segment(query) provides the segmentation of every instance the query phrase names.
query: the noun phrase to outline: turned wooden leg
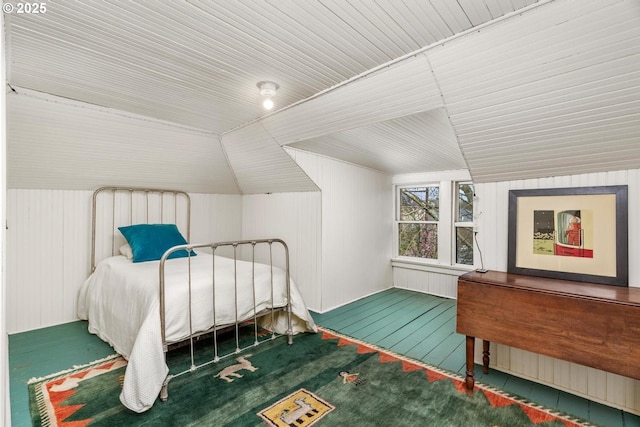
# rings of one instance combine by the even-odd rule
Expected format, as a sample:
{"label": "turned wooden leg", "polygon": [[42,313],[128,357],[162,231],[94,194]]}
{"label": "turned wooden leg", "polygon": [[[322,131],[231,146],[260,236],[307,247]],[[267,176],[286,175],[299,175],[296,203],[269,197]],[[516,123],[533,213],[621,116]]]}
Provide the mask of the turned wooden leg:
{"label": "turned wooden leg", "polygon": [[483,371],[484,375],[489,373],[490,353],[489,348],[490,350],[490,342],[485,340],[483,340]]}
{"label": "turned wooden leg", "polygon": [[470,336],[466,336],[466,373],[465,382],[467,390],[473,390],[475,382],[474,377],[474,354],[475,338]]}

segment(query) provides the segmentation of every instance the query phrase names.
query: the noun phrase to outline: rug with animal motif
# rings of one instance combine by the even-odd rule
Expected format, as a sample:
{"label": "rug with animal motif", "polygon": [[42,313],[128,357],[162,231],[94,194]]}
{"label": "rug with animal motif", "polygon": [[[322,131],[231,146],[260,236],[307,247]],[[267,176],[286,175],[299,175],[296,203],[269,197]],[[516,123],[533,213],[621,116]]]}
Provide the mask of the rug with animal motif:
{"label": "rug with animal motif", "polygon": [[[126,361],[116,356],[29,383],[30,403],[33,425],[71,427],[98,426],[279,426],[439,426],[502,427],[525,426],[574,427],[595,425],[570,415],[547,409],[537,404],[478,383],[473,393],[467,392],[461,377],[326,330],[317,333],[294,336],[293,345],[289,346],[285,336],[271,340],[244,353],[175,378],[169,384],[169,399],[165,402],[157,401],[149,411],[140,414],[132,412],[121,405],[118,398]],[[170,353],[169,364],[172,369],[188,366],[188,349],[179,349]],[[196,352],[199,358],[211,357],[210,349],[205,345]]]}

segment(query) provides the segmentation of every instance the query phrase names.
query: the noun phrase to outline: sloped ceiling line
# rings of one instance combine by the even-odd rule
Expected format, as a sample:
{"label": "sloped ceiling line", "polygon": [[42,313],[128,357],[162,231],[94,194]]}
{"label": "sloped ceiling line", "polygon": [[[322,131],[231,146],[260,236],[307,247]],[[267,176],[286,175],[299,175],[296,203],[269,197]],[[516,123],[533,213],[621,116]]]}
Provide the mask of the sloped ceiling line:
{"label": "sloped ceiling line", "polygon": [[282,145],[278,143],[278,142],[264,125],[264,123],[260,121],[260,126],[276,145],[291,161],[296,167],[307,179],[302,181],[306,184],[304,184],[301,191],[320,191],[320,188],[307,172],[307,171],[298,164],[295,159],[287,149]]}
{"label": "sloped ceiling line", "polygon": [[404,60],[310,101],[259,121],[279,144],[339,159],[389,174],[412,173],[427,170],[453,170],[466,168],[447,110],[443,108],[443,97],[426,54],[419,54]]}
{"label": "sloped ceiling line", "polygon": [[[221,135],[228,134],[244,127],[273,117],[283,112],[300,106],[339,89],[343,89],[353,83],[369,77],[381,71],[391,68],[395,65],[420,56],[433,48],[442,47],[451,42],[500,23],[504,21],[527,12],[528,11],[553,2],[557,0],[540,0],[535,3],[522,7],[514,12],[507,13],[487,22],[482,23],[474,27],[456,33],[444,39],[425,46],[367,70],[352,77],[316,93],[308,97],[287,105],[270,113],[261,116],[239,125],[227,131],[221,132]],[[429,64],[432,73],[431,65]]]}
{"label": "sloped ceiling line", "polygon": [[[433,66],[427,53],[424,54],[424,55],[429,66],[430,71],[441,98],[442,105],[448,122],[451,127],[452,131],[455,141],[456,146],[460,147],[458,131],[454,125],[450,115],[446,100],[439,81],[435,73]],[[468,170],[468,163],[463,150],[460,150],[460,154],[465,166]]]}
{"label": "sloped ceiling line", "polygon": [[216,137],[221,148],[226,162],[230,169],[232,176],[232,178],[237,188],[242,192],[242,188],[240,185],[236,172],[233,168],[230,161],[228,152],[227,151],[224,144],[223,139],[221,135],[216,135]]}
{"label": "sloped ceiling line", "polygon": [[[438,97],[454,134],[449,144],[455,144],[464,160],[460,167],[469,169],[474,182],[529,178],[635,167],[640,150],[627,145],[634,142],[633,129],[638,129],[640,76],[637,58],[640,58],[638,20],[639,5],[619,0],[586,1],[579,9],[569,2],[554,2],[557,7],[531,9],[514,20],[503,20],[481,29],[479,37],[457,37],[449,42],[422,49]],[[402,79],[398,71],[410,58],[403,58],[392,66],[372,75],[366,73],[353,81],[263,120],[278,142],[304,150],[353,161],[359,155],[364,166],[392,173],[374,157],[383,151],[370,148],[370,133],[363,130],[361,137],[350,126],[355,124],[362,128],[389,118],[376,117],[366,110],[366,95],[372,91],[365,83],[377,75],[385,75],[385,82]],[[343,101],[350,99],[349,91],[358,86],[357,117],[349,117],[340,102],[326,101],[331,98]],[[584,35],[602,31],[602,10],[607,12],[606,21],[615,25],[616,32],[606,32],[596,41]],[[299,114],[314,123],[298,128],[290,125]],[[572,147],[581,147],[584,153],[600,152],[600,160],[573,152]],[[531,45],[523,40],[537,43],[535,52],[513,46]],[[549,43],[554,40],[561,41],[555,49],[549,49]],[[601,131],[603,119],[611,132]],[[511,109],[504,108],[505,100],[511,101]],[[398,91],[401,99],[408,92]],[[348,125],[340,122],[348,116]],[[406,150],[407,143],[398,144]],[[494,51],[490,58],[485,54]]]}
{"label": "sloped ceiling line", "polygon": [[199,133],[211,136],[217,136],[217,134],[207,130],[193,127],[170,121],[159,119],[153,117],[137,114],[126,111],[75,100],[18,86],[7,83],[7,85],[15,95],[35,99],[49,103],[65,105],[65,106],[97,112],[143,122],[148,122],[157,125],[166,126],[191,132]]}
{"label": "sloped ceiling line", "polygon": [[[637,168],[640,152],[640,60],[640,3],[620,0],[581,1],[579,8],[572,1],[556,2],[553,8],[538,9],[519,18],[488,29],[478,36],[458,40],[446,49],[435,49],[428,54],[443,91],[460,146],[475,182],[489,182]],[[532,49],[513,49],[520,45]],[[495,40],[509,41],[495,44]]]}
{"label": "sloped ceiling line", "polygon": [[222,145],[235,176],[243,194],[259,194],[277,192],[294,192],[317,191],[318,187],[306,174],[283,148],[274,140],[266,129],[259,123],[254,123],[235,132],[221,136]]}
{"label": "sloped ceiling line", "polygon": [[[380,65],[302,100],[234,129],[228,133],[256,122],[260,123],[280,145],[292,147],[343,160],[390,174],[419,172],[428,167],[432,170],[465,169],[469,166],[460,147],[458,133],[452,122],[442,89],[429,59],[429,52],[470,34],[492,27],[516,15],[511,13],[450,37],[443,41],[426,46]],[[401,118],[442,108],[451,132],[434,141],[424,142],[422,152],[407,151],[408,146],[415,146],[414,134],[408,139],[402,136],[400,121],[393,137],[372,139],[372,134],[364,128],[383,122],[392,127],[396,125],[392,119]],[[522,13],[554,1],[550,0],[532,4],[518,11]],[[401,152],[413,154],[410,159],[396,156]]]}
{"label": "sloped ceiling line", "polygon": [[426,111],[441,107],[441,100],[424,56],[418,55],[346,85],[339,90],[328,92],[323,96],[315,98],[294,108],[285,110],[261,120],[264,125],[281,145],[290,144],[307,139],[368,125],[382,121]]}

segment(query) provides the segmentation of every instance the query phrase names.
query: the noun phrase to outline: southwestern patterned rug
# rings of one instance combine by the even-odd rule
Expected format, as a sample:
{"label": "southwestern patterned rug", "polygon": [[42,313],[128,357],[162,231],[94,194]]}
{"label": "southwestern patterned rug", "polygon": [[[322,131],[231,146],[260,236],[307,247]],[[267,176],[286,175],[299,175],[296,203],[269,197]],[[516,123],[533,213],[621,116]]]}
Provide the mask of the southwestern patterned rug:
{"label": "southwestern patterned rug", "polygon": [[[473,393],[467,393],[461,377],[323,329],[319,334],[306,334],[295,337],[293,346],[288,346],[284,337],[270,341],[233,360],[228,359],[173,379],[169,385],[169,401],[157,402],[148,412],[136,414],[123,407],[118,400],[121,379],[126,363],[122,358],[115,356],[30,382],[29,391],[33,426],[176,426],[346,426],[472,426],[495,427],[529,426],[533,425],[566,427],[589,426],[594,424],[546,408],[478,383]],[[183,363],[186,354],[177,349],[168,361],[170,365]]]}

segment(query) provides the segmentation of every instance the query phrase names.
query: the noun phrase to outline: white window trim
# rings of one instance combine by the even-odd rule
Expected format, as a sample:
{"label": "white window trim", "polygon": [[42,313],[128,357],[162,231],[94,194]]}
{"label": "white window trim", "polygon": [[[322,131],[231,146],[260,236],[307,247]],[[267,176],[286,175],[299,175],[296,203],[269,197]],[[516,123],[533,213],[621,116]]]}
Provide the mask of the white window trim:
{"label": "white window trim", "polygon": [[[433,223],[437,224],[438,230],[438,259],[405,257],[399,255],[399,230],[398,223],[401,222],[399,217],[400,213],[400,188],[410,188],[415,187],[419,188],[426,187],[439,187],[439,203],[442,204],[442,190],[441,183],[435,182],[431,182],[427,183],[395,185],[394,188],[395,199],[394,206],[394,249],[395,258],[403,258],[413,260],[413,259],[431,263],[441,263],[441,252],[443,248],[440,241],[440,233],[442,229],[442,207],[438,206],[438,221],[416,221],[420,223]],[[414,221],[403,221],[402,222],[410,223]]]}
{"label": "white window trim", "polygon": [[456,262],[457,258],[456,237],[457,239],[456,230],[459,227],[473,228],[473,221],[457,221],[459,199],[458,198],[458,186],[461,184],[474,184],[469,180],[462,180],[458,181],[452,181],[452,186],[451,195],[456,194],[452,201],[452,230],[451,234],[452,244],[451,249],[452,265],[463,268],[468,268],[472,269],[474,265],[460,264]]}
{"label": "white window trim", "polygon": [[[394,227],[393,234],[393,251],[392,266],[438,272],[451,271],[453,275],[461,272],[474,270],[474,265],[455,264],[455,249],[454,207],[457,200],[453,199],[455,186],[459,182],[472,182],[468,171],[451,171],[440,174],[444,180],[433,179],[436,174],[415,174],[395,176],[393,180],[393,223]],[[440,185],[440,201],[439,208],[440,216],[438,236],[438,260],[399,256],[398,237],[398,218],[399,188],[428,186],[429,185]],[[448,218],[444,222],[442,218]]]}

